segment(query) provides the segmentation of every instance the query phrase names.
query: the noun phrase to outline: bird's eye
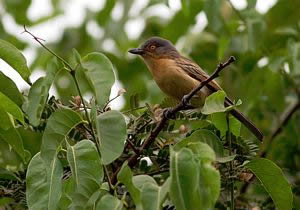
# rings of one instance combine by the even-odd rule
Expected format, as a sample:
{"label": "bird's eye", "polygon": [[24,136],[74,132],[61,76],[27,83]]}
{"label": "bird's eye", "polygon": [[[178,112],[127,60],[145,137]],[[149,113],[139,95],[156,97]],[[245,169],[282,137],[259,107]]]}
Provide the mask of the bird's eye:
{"label": "bird's eye", "polygon": [[155,45],[151,45],[150,48],[150,50],[153,50],[157,47]]}

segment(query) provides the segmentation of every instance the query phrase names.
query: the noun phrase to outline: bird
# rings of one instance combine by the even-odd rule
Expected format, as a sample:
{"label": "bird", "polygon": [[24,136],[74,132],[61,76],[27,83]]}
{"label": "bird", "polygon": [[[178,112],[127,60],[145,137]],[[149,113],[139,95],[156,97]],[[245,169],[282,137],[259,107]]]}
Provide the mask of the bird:
{"label": "bird", "polygon": [[[141,56],[157,85],[166,95],[180,102],[184,96],[188,94],[202,82],[210,77],[197,63],[181,55],[170,41],[160,37],[151,37],[137,48],[132,48],[127,52]],[[192,106],[199,107],[204,105],[206,97],[217,91],[222,90],[221,87],[214,79],[205,86],[192,98],[191,102]],[[258,128],[237,109],[233,108],[230,113],[243,124],[261,141],[263,140],[263,134]],[[225,97],[224,105],[227,106],[233,105],[233,102],[227,97]]]}

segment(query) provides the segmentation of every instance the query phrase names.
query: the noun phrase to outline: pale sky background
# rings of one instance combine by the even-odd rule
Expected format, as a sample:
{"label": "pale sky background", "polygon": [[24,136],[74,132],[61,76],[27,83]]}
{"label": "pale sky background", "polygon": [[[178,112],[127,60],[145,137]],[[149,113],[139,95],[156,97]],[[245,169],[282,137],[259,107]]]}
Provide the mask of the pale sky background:
{"label": "pale sky background", "polygon": [[[81,25],[86,15],[85,9],[88,8],[91,10],[96,12],[101,10],[105,5],[106,0],[70,0],[66,1],[62,1],[60,7],[64,10],[64,14],[36,26],[29,28],[34,34],[47,40],[46,44],[60,40],[62,37],[64,29],[68,27],[75,27]],[[0,5],[0,13],[2,16],[4,27],[6,32],[15,36],[25,42],[29,43],[28,47],[22,51],[29,65],[32,63],[36,56],[36,49],[39,45],[32,38],[25,34],[20,34],[23,30],[23,26],[16,24],[12,16],[6,13],[1,4]],[[129,12],[130,20],[124,25],[126,33],[130,39],[138,39],[145,26],[145,22],[143,18],[139,16],[139,12],[145,7],[150,0],[135,0],[134,5]],[[159,4],[148,8],[145,14],[146,16],[158,16],[164,19],[167,19],[173,16],[181,7],[181,0],[169,0],[170,8],[163,4]],[[28,18],[34,21],[44,16],[51,14],[53,10],[51,3],[51,0],[32,0],[32,4],[31,4],[27,14]],[[15,81],[17,86],[21,91],[29,88],[29,85],[20,77],[18,73],[7,64],[0,59],[0,71]],[[196,24],[191,28],[192,32],[197,33],[201,32],[207,26],[207,20],[204,12],[200,12],[196,17]],[[275,4],[277,0],[257,0],[256,8],[258,12],[264,14]],[[103,29],[98,26],[96,22],[90,21],[87,25],[87,32],[92,36],[96,38],[103,36]],[[121,3],[117,3],[112,12],[112,18],[116,20],[121,19],[123,15],[123,6]],[[106,39],[102,44],[104,51],[115,52],[114,42],[110,39]],[[247,0],[230,0],[236,9],[240,10],[245,8],[247,5]],[[124,99],[120,97],[111,104],[113,109],[120,109],[124,103]],[[30,78],[32,82],[36,81],[39,77],[44,76],[43,71],[37,69],[33,73]],[[111,97],[115,96],[122,85],[118,80],[113,87]],[[51,95],[55,94],[55,89],[51,87],[50,94]],[[180,48],[180,40],[178,40],[177,47]]]}

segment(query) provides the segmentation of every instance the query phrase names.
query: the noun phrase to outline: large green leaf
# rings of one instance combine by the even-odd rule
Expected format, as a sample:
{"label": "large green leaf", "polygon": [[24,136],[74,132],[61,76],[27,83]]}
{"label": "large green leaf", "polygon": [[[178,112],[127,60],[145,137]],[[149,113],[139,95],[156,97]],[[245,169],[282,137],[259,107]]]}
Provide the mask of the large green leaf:
{"label": "large green leaf", "polygon": [[24,117],[23,113],[19,107],[9,98],[1,92],[0,93],[0,101],[1,101],[0,105],[0,109],[1,109],[10,114],[15,118],[20,121],[20,122],[24,124]]}
{"label": "large green leaf", "polygon": [[137,210],[141,210],[142,208],[141,201],[141,197],[139,189],[133,184],[133,179],[132,181],[133,176],[131,170],[128,166],[126,161],[122,166],[122,167],[117,176],[118,181],[119,181],[125,185],[131,196],[136,206],[136,208]]}
{"label": "large green leaf", "polygon": [[59,72],[56,65],[52,61],[47,67],[47,73],[45,77],[40,78],[31,86],[28,97],[28,101],[25,105],[24,109],[27,115],[28,115],[29,121],[33,126],[38,126],[40,123],[41,117],[46,103],[48,98],[49,92],[49,90],[58,72]]}
{"label": "large green leaf", "polygon": [[141,191],[142,188],[145,183],[149,183],[156,184],[156,182],[154,178],[148,175],[136,175],[138,176],[134,176],[132,179],[132,181],[135,187],[137,188]]}
{"label": "large green leaf", "polygon": [[55,156],[56,156],[58,148],[63,140],[65,139],[68,134],[74,127],[83,122],[82,118],[81,117],[77,112],[73,111],[70,109],[59,109],[50,116],[47,123],[42,140],[41,151],[41,158],[48,164],[52,161]]}
{"label": "large green leaf", "polygon": [[37,131],[32,130],[29,128],[25,129],[24,127],[18,127],[17,130],[21,137],[23,142],[24,148],[24,149],[29,151],[31,154],[31,156],[33,156],[40,151],[40,149],[42,141],[42,133]]}
{"label": "large green leaf", "polygon": [[122,201],[121,201],[117,198],[113,196],[108,194],[109,195],[104,195],[97,204],[95,210],[121,210],[123,209],[123,205]]}
{"label": "large green leaf", "polygon": [[15,103],[16,103],[20,108],[22,104],[24,99],[22,95],[19,91],[15,83],[8,77],[0,71],[0,91],[8,97]]}
{"label": "large green leaf", "polygon": [[25,58],[21,52],[13,45],[10,43],[0,39],[0,58],[2,59],[18,72],[21,76],[26,82],[29,82],[29,77],[31,73],[27,66],[27,62]]}
{"label": "large green leaf", "polygon": [[13,128],[11,128],[7,130],[0,129],[0,138],[9,144],[14,151],[21,157],[24,162],[25,160],[25,151],[23,146],[23,142],[20,135],[16,129],[12,127]]}
{"label": "large green leaf", "polygon": [[200,142],[191,142],[186,146],[189,148],[183,148],[177,151],[171,149],[170,170],[171,178],[170,193],[171,199],[178,210],[192,209],[213,209],[216,202],[219,196],[220,190],[220,173],[211,165],[212,161],[215,161],[215,155],[212,149],[207,144]]}
{"label": "large green leaf", "polygon": [[29,209],[32,210],[42,209],[49,210],[55,210],[58,208],[58,204],[61,196],[62,190],[62,183],[63,169],[59,160],[55,156],[49,166],[45,164],[38,152],[32,159],[28,167],[26,178],[26,198]]}
{"label": "large green leaf", "polygon": [[205,103],[201,111],[202,113],[207,115],[210,114],[218,112],[224,112],[227,110],[224,105],[225,96],[226,96],[225,92],[223,91],[218,91],[210,95],[206,98]]}
{"label": "large green leaf", "polygon": [[191,142],[186,146],[191,149],[195,155],[197,159],[197,160],[201,162],[200,167],[200,175],[199,182],[200,186],[198,190],[199,199],[201,202],[201,207],[204,209],[213,209],[214,205],[216,202],[219,196],[221,187],[220,176],[220,175],[217,169],[212,166],[212,161],[213,163],[216,159],[214,151],[206,144],[202,142],[199,142],[195,143]]}
{"label": "large green leaf", "polygon": [[178,150],[184,147],[189,143],[194,142],[194,143],[199,142],[203,142],[209,145],[214,151],[218,157],[223,157],[224,155],[223,146],[221,142],[221,139],[211,131],[209,130],[203,129],[199,129],[191,134],[190,136],[184,139],[183,139],[174,146],[174,150]]}
{"label": "large green leaf", "polygon": [[72,201],[71,208],[78,209],[85,209],[86,206],[89,199],[96,191],[100,189],[103,179],[103,170],[100,159],[99,155],[93,142],[89,140],[83,140],[73,146],[68,145],[67,152],[67,158],[71,168],[72,173],[72,177],[74,181],[74,193],[71,194]]}
{"label": "large green leaf", "polygon": [[275,164],[271,161],[267,159],[261,158],[256,159],[252,160],[244,166],[251,170],[260,181],[263,186],[270,195],[276,206],[280,210],[287,210],[292,209],[293,197],[291,186],[288,182],[281,169]]}
{"label": "large green leaf", "polygon": [[81,65],[88,79],[90,80],[93,87],[93,93],[96,99],[97,104],[101,107],[105,106],[104,105],[109,99],[110,94],[112,85],[114,84],[115,80],[113,69],[113,66],[109,59],[103,54],[94,52],[95,53],[90,53],[83,58],[81,62]]}
{"label": "large green leaf", "polygon": [[109,111],[99,115],[97,118],[96,124],[97,130],[97,134],[100,140],[100,148],[102,163],[104,164],[108,164],[115,160],[117,158],[122,154],[124,148],[124,144],[127,136],[126,123],[124,117],[120,112],[116,111],[112,110],[114,111]]}
{"label": "large green leaf", "polygon": [[142,185],[141,192],[141,198],[143,209],[144,210],[161,210],[162,208],[163,203],[166,198],[167,194],[169,190],[170,179],[167,179],[163,185],[164,186],[159,186],[155,183],[147,182]]}
{"label": "large green leaf", "polygon": [[69,206],[72,204],[71,195],[74,191],[74,180],[71,176],[70,178],[66,179],[63,180],[62,185],[62,194],[59,203],[59,210],[62,210],[69,209]]}
{"label": "large green leaf", "polygon": [[[216,128],[220,130],[222,136],[224,136],[226,133],[228,129],[227,121],[226,117],[226,113],[219,112],[211,114],[212,122],[216,127]],[[230,115],[228,116],[230,132],[234,134],[236,136],[240,136],[240,134],[241,122],[237,120],[237,119]]]}
{"label": "large green leaf", "polygon": [[197,199],[197,192],[199,185],[199,170],[197,161],[196,161],[193,153],[190,149],[182,148],[179,152],[171,151],[170,164],[170,172],[171,178],[170,191],[170,195],[171,199],[175,205],[177,210],[193,210],[200,209],[200,203]]}

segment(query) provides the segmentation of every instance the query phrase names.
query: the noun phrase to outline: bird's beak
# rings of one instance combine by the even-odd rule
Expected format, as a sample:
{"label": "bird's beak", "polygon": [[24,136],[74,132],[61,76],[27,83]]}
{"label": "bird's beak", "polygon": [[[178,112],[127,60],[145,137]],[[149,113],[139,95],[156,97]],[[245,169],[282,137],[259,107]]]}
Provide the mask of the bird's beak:
{"label": "bird's beak", "polygon": [[134,54],[140,55],[144,54],[144,50],[140,48],[135,48],[131,49],[127,52]]}

